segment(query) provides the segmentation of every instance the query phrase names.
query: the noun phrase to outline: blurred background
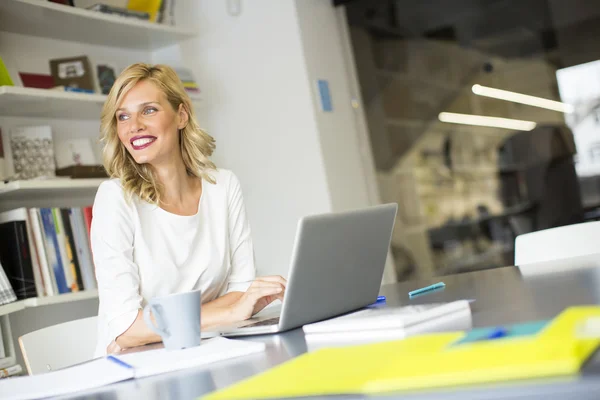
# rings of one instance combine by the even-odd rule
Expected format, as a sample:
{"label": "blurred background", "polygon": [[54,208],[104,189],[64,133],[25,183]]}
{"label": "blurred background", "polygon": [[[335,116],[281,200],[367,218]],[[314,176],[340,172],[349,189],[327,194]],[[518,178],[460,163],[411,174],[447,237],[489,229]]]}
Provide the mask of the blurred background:
{"label": "blurred background", "polygon": [[[598,105],[600,94],[600,1],[522,0],[455,0],[390,1],[341,0],[334,2],[345,7],[382,201],[398,202],[400,207],[392,245],[398,277],[439,275],[512,265],[515,236],[527,232],[596,219],[599,204],[600,140]],[[504,119],[481,119],[477,115]]]}

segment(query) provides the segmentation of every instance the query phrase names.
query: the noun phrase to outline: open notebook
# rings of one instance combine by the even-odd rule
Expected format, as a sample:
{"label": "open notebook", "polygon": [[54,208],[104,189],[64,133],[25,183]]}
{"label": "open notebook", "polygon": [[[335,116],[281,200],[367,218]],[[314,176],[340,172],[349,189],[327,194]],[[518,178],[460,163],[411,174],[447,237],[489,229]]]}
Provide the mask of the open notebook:
{"label": "open notebook", "polygon": [[174,351],[159,349],[116,356],[118,363],[105,357],[72,367],[39,375],[29,376],[0,380],[0,398],[5,399],[35,399],[68,394],[99,387],[116,382],[205,365],[214,362],[264,351],[266,344],[257,342],[229,339],[218,337],[210,339],[203,340],[201,345],[193,348]]}

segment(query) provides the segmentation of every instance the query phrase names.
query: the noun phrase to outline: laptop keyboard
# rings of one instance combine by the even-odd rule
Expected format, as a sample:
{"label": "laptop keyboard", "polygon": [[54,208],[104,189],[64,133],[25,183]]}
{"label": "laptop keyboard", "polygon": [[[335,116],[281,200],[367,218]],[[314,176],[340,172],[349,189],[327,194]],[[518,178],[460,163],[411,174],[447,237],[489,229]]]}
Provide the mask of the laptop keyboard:
{"label": "laptop keyboard", "polygon": [[260,321],[247,325],[244,326],[244,328],[251,327],[265,326],[272,325],[277,325],[279,322],[280,317],[276,317],[272,318]]}

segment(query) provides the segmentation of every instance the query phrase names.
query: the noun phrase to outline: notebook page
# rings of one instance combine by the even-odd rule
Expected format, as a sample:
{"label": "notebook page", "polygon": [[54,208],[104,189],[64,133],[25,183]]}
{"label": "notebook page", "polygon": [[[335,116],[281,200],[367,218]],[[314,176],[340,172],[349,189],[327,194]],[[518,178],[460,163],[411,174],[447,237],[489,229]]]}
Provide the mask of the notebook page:
{"label": "notebook page", "polygon": [[266,347],[264,343],[242,340],[227,339],[222,337],[217,337],[202,341],[201,345],[191,348],[179,350],[173,350],[169,351],[164,348],[129,354],[119,355],[118,358],[133,367],[135,371],[135,377],[137,378],[189,368],[196,367],[223,360],[247,355],[264,351]]}

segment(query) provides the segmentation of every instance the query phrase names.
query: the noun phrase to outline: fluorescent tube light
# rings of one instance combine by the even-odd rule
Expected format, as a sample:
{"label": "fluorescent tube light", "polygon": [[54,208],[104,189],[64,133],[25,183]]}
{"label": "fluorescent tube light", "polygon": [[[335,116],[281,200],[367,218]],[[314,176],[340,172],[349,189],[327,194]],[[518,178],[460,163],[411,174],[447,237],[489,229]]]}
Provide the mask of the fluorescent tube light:
{"label": "fluorescent tube light", "polygon": [[534,96],[488,87],[477,84],[472,86],[472,92],[477,95],[504,100],[527,105],[548,109],[565,113],[574,113],[574,106],[569,104]]}
{"label": "fluorescent tube light", "polygon": [[530,121],[495,117],[483,116],[468,114],[461,114],[455,113],[443,112],[438,115],[439,120],[443,122],[461,124],[491,127],[525,131],[532,131],[536,126],[536,122]]}

